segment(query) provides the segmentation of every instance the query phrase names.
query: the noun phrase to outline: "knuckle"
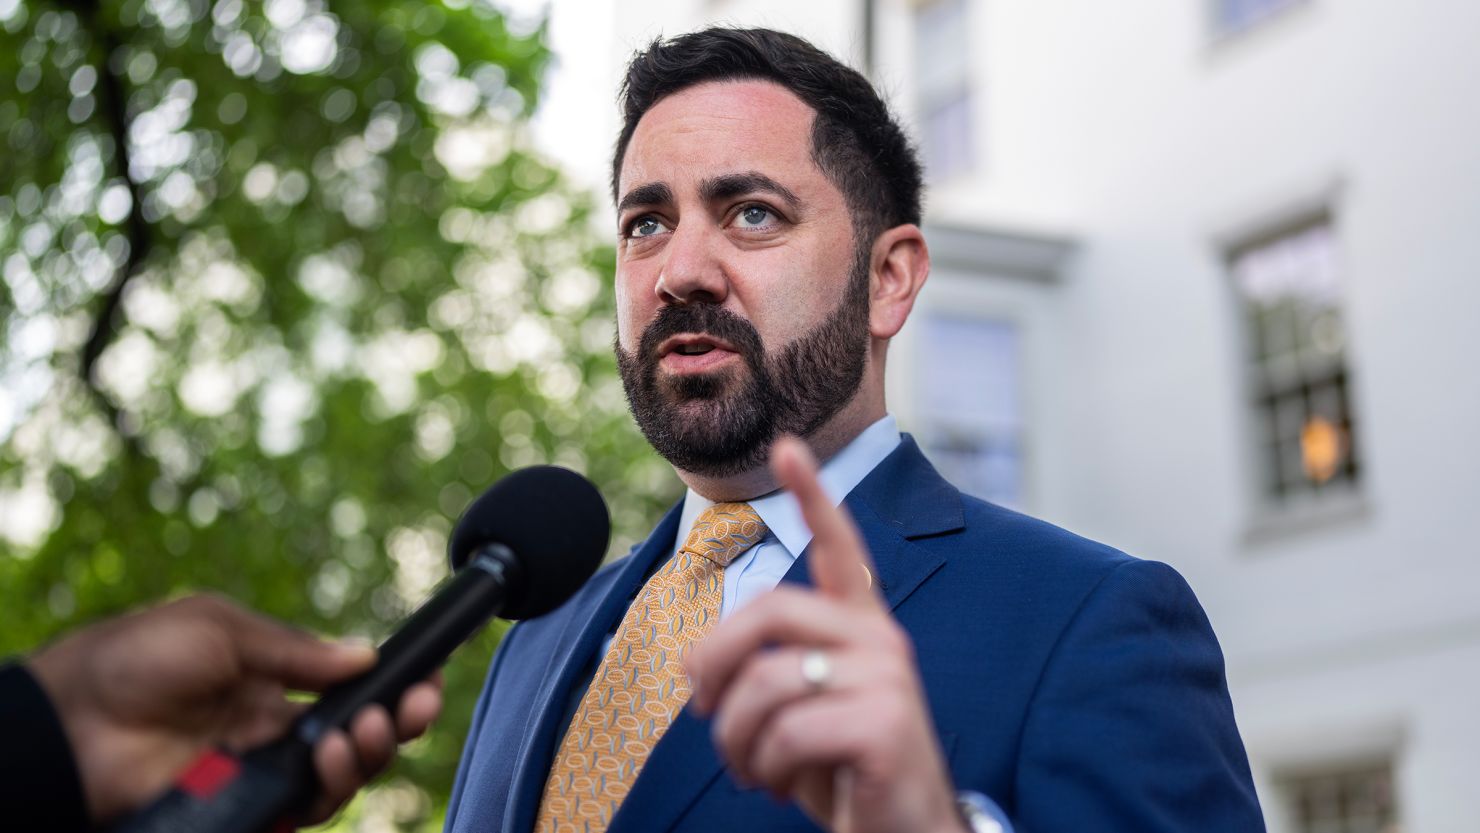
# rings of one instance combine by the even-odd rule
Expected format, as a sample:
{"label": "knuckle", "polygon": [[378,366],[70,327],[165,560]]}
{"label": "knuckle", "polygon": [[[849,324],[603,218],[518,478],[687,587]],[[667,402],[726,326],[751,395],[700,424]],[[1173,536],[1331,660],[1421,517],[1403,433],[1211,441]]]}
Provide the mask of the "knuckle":
{"label": "knuckle", "polygon": [[226,614],[235,608],[235,603],[222,593],[213,591],[194,594],[183,598],[175,602],[186,614],[210,618],[217,618]]}
{"label": "knuckle", "polygon": [[216,597],[210,594],[198,593],[173,600],[166,604],[163,609],[177,611],[192,615],[207,612],[214,604],[218,603]]}
{"label": "knuckle", "polygon": [[746,752],[749,733],[736,721],[732,719],[716,722],[714,730],[715,742],[723,757],[734,764],[741,764],[745,762],[739,759]]}
{"label": "knuckle", "polygon": [[234,602],[221,592],[217,591],[210,591],[200,594],[195,597],[200,600],[201,604],[210,609],[221,609],[234,607]]}
{"label": "knuckle", "polygon": [[715,745],[721,752],[724,757],[729,758],[733,745],[734,731],[729,719],[724,714],[720,714],[714,720],[711,730],[711,736]]}
{"label": "knuckle", "polygon": [[807,726],[793,711],[778,716],[771,734],[771,751],[773,760],[780,761],[791,760],[805,749]]}

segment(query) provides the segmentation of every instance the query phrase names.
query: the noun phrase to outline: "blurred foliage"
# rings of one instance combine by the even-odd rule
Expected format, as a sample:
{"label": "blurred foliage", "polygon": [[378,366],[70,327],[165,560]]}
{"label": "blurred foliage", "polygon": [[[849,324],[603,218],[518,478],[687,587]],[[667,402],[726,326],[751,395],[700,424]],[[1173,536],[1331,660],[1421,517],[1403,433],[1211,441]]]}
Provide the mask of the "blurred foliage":
{"label": "blurred foliage", "polygon": [[[591,230],[590,202],[529,148],[525,128],[548,56],[540,22],[516,20],[483,2],[268,0],[84,0],[54,4],[0,0],[0,611],[0,653],[23,652],[63,630],[189,589],[209,588],[316,631],[380,637],[445,574],[444,540],[465,503],[509,468],[554,461],[588,473],[610,499],[619,550],[643,533],[678,485],[631,427],[610,354],[612,250]],[[391,777],[335,823],[345,829],[438,829],[470,712],[498,632],[492,629],[449,665],[446,715],[430,737],[412,746]]]}

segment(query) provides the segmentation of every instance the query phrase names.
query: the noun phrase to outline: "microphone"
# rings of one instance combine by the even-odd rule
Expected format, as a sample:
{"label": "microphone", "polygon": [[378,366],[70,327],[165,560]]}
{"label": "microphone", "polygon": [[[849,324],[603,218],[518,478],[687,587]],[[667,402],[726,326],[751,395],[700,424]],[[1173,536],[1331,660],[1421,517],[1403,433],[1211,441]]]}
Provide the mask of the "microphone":
{"label": "microphone", "polygon": [[597,569],[608,543],[610,523],[607,508],[597,489],[580,474],[554,466],[536,466],[511,473],[470,504],[457,524],[448,546],[455,574],[380,646],[377,664],[364,674],[331,688],[298,719],[284,737],[238,757],[216,749],[203,754],[178,779],[169,792],[114,828],[115,833],[258,833],[290,830],[319,789],[312,761],[313,746],[329,729],[346,727],[360,708],[377,702],[393,713],[404,691],[433,672],[459,646],[496,615],[516,620],[547,614],[570,597]]}

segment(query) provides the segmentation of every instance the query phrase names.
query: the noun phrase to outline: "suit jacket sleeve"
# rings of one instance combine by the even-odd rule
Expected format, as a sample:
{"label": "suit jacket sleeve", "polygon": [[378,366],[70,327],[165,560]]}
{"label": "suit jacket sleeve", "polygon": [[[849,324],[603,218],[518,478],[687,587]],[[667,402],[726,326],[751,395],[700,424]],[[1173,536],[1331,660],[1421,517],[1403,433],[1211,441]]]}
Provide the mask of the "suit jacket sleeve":
{"label": "suit jacket sleeve", "polygon": [[4,737],[4,747],[0,749],[0,807],[4,808],[5,828],[20,831],[87,831],[89,823],[78,771],[60,720],[45,693],[24,666],[17,663],[0,666],[0,737]]}
{"label": "suit jacket sleeve", "polygon": [[1014,820],[1018,833],[1039,833],[1083,829],[1129,833],[1238,832],[1262,831],[1264,827],[1227,690],[1222,655],[1206,616],[1185,581],[1170,566],[1136,560],[1113,569],[1085,599],[1059,639],[1044,670],[1023,729]]}
{"label": "suit jacket sleeve", "polygon": [[[508,719],[503,715],[490,715],[490,705],[496,680],[506,657],[521,633],[523,626],[517,624],[504,634],[490,664],[482,691],[476,704],[450,795],[444,827],[446,831],[454,831],[457,818],[468,806],[468,812],[479,818],[489,815],[484,806],[489,797],[476,786],[470,788],[468,781],[475,759],[479,757],[478,742],[482,736],[485,724],[490,719],[496,721]],[[495,829],[501,824],[501,818],[493,822]]]}

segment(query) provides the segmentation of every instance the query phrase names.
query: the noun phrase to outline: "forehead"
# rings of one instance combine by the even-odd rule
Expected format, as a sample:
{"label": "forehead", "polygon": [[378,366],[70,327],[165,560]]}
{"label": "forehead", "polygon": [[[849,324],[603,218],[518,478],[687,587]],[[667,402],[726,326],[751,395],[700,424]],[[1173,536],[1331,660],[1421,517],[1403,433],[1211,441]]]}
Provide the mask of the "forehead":
{"label": "forehead", "polygon": [[813,160],[811,135],[815,111],[797,96],[775,82],[759,80],[704,82],[661,99],[641,117],[624,156],[619,181],[619,197],[636,185],[657,181],[677,184],[687,177],[702,178],[730,171],[759,170],[774,177],[794,178],[821,175]]}

